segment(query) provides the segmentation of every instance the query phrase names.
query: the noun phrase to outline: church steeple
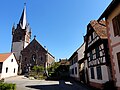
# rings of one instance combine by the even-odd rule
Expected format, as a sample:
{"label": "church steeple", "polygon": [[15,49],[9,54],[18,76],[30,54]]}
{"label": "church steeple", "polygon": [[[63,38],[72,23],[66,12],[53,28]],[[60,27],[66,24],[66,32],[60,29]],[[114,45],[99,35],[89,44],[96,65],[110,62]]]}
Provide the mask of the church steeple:
{"label": "church steeple", "polygon": [[19,22],[19,26],[23,29],[25,29],[25,28],[27,25],[26,12],[26,3],[24,3],[24,8]]}
{"label": "church steeple", "polygon": [[12,37],[13,35],[12,40],[12,45],[11,52],[14,52],[17,60],[20,60],[21,51],[30,43],[31,35],[31,29],[27,21],[26,16],[26,4],[24,4],[24,6],[23,11],[18,24],[17,23],[17,27],[14,26],[16,25],[13,25],[12,30]]}

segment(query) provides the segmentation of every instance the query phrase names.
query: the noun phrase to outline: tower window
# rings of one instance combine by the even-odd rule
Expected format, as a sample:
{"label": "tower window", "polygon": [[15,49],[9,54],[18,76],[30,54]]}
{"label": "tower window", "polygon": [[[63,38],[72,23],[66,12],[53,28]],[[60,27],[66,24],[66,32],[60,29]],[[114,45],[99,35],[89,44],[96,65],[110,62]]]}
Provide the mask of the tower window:
{"label": "tower window", "polygon": [[22,36],[20,36],[19,39],[22,40]]}
{"label": "tower window", "polygon": [[25,58],[25,61],[27,61],[27,58]]}

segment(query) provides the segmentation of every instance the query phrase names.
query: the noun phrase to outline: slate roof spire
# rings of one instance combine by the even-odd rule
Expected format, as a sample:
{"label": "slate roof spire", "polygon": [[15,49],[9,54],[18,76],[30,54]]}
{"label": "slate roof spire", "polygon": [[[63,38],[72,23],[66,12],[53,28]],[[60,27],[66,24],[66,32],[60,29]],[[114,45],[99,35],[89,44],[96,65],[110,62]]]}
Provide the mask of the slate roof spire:
{"label": "slate roof spire", "polygon": [[27,25],[26,12],[26,3],[24,3],[24,8],[20,19],[19,24],[22,29],[26,29],[25,28]]}

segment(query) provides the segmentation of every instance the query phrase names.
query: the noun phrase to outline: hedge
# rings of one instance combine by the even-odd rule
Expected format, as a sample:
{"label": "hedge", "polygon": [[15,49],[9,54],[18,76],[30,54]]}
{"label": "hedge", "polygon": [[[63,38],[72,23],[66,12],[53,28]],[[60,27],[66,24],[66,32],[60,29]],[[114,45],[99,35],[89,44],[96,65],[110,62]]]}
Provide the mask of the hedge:
{"label": "hedge", "polygon": [[16,90],[16,84],[8,83],[0,83],[0,90]]}

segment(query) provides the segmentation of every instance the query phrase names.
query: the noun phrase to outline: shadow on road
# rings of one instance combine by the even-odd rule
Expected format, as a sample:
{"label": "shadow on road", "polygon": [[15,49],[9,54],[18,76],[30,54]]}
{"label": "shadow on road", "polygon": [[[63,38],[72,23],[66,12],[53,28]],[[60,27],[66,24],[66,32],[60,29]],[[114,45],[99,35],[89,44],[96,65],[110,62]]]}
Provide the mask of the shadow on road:
{"label": "shadow on road", "polygon": [[[73,90],[73,87],[74,87],[73,84],[71,83],[65,83],[65,81],[64,80],[60,80],[59,83],[60,84],[56,84],[42,85],[34,85],[26,86],[26,87],[39,90]],[[75,87],[74,90],[78,90],[79,89],[75,89]],[[76,86],[76,88],[77,88],[77,87]]]}

